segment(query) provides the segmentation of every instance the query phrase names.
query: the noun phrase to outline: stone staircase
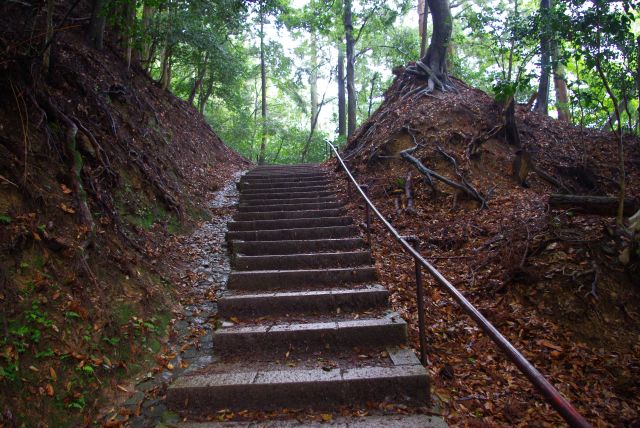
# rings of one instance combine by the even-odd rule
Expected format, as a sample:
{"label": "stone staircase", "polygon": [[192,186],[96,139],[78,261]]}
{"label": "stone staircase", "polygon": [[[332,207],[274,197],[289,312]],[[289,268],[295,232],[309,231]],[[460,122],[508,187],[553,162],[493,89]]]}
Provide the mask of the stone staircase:
{"label": "stone staircase", "polygon": [[[213,347],[217,361],[210,366],[179,378],[167,390],[167,404],[188,419],[205,419],[222,409],[258,411],[289,409],[337,410],[341,406],[359,406],[373,402],[397,403],[418,409],[427,406],[429,399],[429,381],[426,372],[407,344],[407,325],[399,315],[389,310],[387,290],[377,283],[370,252],[333,191],[330,176],[319,166],[259,166],[241,178],[239,185],[241,194],[238,212],[229,224],[227,237],[232,253],[232,271],[225,291],[218,299],[219,317],[224,320],[213,336]],[[387,419],[379,414],[371,426],[442,426],[442,420],[425,415],[394,416]],[[356,423],[366,425],[367,418],[359,418]]]}

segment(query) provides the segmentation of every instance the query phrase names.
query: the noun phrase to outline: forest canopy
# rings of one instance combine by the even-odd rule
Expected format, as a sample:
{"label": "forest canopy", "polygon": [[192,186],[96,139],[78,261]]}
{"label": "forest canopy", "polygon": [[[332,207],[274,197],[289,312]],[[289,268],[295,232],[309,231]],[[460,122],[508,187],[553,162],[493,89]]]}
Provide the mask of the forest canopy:
{"label": "forest canopy", "polygon": [[502,98],[510,98],[534,110],[581,126],[637,135],[640,131],[638,116],[640,89],[640,18],[637,5],[630,1],[610,2],[603,0],[520,1],[486,0],[432,0],[413,2],[405,0],[317,1],[264,0],[260,1],[222,0],[117,1],[94,0],[90,37],[95,46],[102,47],[102,31],[114,33],[128,62],[146,70],[161,86],[193,104],[228,144],[250,159],[273,163],[319,161],[326,155],[323,138],[343,142],[381,103],[385,89],[392,83],[394,68],[406,66],[428,54],[429,42],[440,20],[451,24],[449,40],[433,38],[446,52],[440,61],[443,72]]}

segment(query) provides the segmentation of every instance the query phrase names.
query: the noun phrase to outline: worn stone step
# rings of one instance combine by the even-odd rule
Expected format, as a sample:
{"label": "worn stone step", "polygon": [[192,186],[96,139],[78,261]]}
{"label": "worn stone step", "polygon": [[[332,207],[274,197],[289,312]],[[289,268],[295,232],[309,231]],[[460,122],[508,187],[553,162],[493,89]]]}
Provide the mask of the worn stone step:
{"label": "worn stone step", "polygon": [[[442,416],[437,416],[425,414],[390,414],[386,415],[380,415],[357,417],[359,416],[338,416],[333,418],[330,422],[310,420],[301,421],[297,419],[282,420],[282,419],[260,421],[260,428],[350,428],[447,428],[447,424]],[[178,428],[256,428],[256,422],[252,421],[244,421],[228,422],[185,422],[178,424]]]}
{"label": "worn stone step", "polygon": [[304,191],[289,191],[273,193],[274,192],[266,192],[252,193],[242,192],[240,199],[240,201],[263,200],[297,199],[304,198],[319,198],[323,197],[334,196],[334,192],[330,190],[316,191],[310,191],[306,190]]}
{"label": "worn stone step", "polygon": [[406,322],[395,312],[379,318],[369,318],[339,321],[296,323],[280,323],[273,325],[256,325],[223,327],[215,331],[213,335],[213,347],[220,353],[237,353],[243,351],[275,353],[282,349],[285,353],[288,349],[339,348],[351,348],[359,346],[376,346],[381,347],[403,345],[407,340],[407,329]]}
{"label": "worn stone step", "polygon": [[299,288],[303,286],[309,287],[320,286],[332,286],[336,287],[345,284],[374,282],[377,278],[375,268],[370,266],[363,267],[312,269],[281,270],[239,271],[232,271],[229,276],[227,284],[228,288],[234,290],[256,290],[261,291],[291,289]]}
{"label": "worn stone step", "polygon": [[242,194],[243,197],[247,196],[270,195],[288,195],[294,193],[303,193],[307,194],[315,192],[329,192],[333,194],[333,189],[329,186],[324,186],[320,185],[318,186],[297,187],[289,188],[291,187],[279,188],[261,188],[255,189],[251,188],[243,189]]}
{"label": "worn stone step", "polygon": [[255,270],[303,269],[314,269],[336,267],[353,267],[357,266],[370,265],[372,262],[370,251],[360,251],[342,252],[297,254],[285,255],[263,255],[255,256],[237,255],[233,257],[231,263],[232,269],[240,271]]}
{"label": "worn stone step", "polygon": [[246,221],[269,220],[292,219],[307,218],[330,217],[337,217],[342,215],[346,212],[341,208],[333,208],[335,209],[313,210],[289,211],[252,212],[237,212],[233,217],[235,221]]}
{"label": "worn stone step", "polygon": [[338,202],[337,196],[333,195],[331,196],[307,197],[296,198],[276,199],[265,199],[267,198],[245,200],[241,198],[240,205],[246,207],[258,206],[267,205],[276,205],[281,204],[285,205],[296,204]]}
{"label": "worn stone step", "polygon": [[353,238],[323,239],[269,241],[231,241],[230,245],[232,252],[236,254],[253,255],[261,255],[292,254],[314,252],[323,252],[350,251],[365,248],[365,243],[362,238],[357,237]]}
{"label": "worn stone step", "polygon": [[247,231],[227,231],[227,240],[258,241],[291,240],[318,239],[323,239],[353,237],[357,235],[357,229],[353,226],[331,226],[327,227],[296,228],[290,229],[261,230]]}
{"label": "worn stone step", "polygon": [[243,221],[234,221],[228,222],[228,231],[266,230],[300,228],[339,226],[347,226],[353,223],[352,217],[324,217],[308,218],[286,219],[263,220]]}
{"label": "worn stone step", "polygon": [[345,205],[341,202],[336,201],[334,202],[325,202],[303,203],[285,204],[263,205],[251,205],[241,204],[238,206],[238,210],[243,213],[254,212],[283,211],[318,210],[342,208]]}
{"label": "worn stone step", "polygon": [[351,311],[360,311],[387,306],[388,300],[388,290],[381,285],[375,284],[361,287],[341,288],[306,291],[278,292],[274,293],[239,293],[228,289],[218,300],[218,309],[220,317],[227,318],[234,316],[250,316],[257,317],[282,314],[296,314],[308,312],[313,313],[335,313],[339,309],[346,312]]}
{"label": "worn stone step", "polygon": [[250,183],[283,183],[294,182],[309,181],[330,179],[330,177],[323,173],[308,173],[304,174],[292,174],[270,175],[269,174],[261,175],[243,176],[240,180],[241,183],[249,182]]}
{"label": "worn stone step", "polygon": [[[427,404],[429,397],[429,380],[425,369],[420,365],[415,357],[407,358],[401,355],[399,364],[377,364],[373,363],[325,369],[316,365],[309,368],[303,363],[302,368],[290,367],[282,362],[278,365],[266,366],[258,365],[254,368],[247,367],[246,359],[240,364],[221,364],[211,371],[206,370],[179,378],[169,386],[166,397],[168,408],[180,410],[183,415],[213,415],[221,409],[242,410],[275,410],[283,408],[300,408],[329,409],[344,405],[356,405],[374,401],[409,404],[418,406]],[[392,356],[394,351],[390,348],[388,355]]]}
{"label": "worn stone step", "polygon": [[317,187],[321,187],[325,188],[331,186],[332,182],[329,180],[317,180],[313,181],[299,181],[279,183],[259,182],[238,182],[238,188],[243,191],[272,190],[277,191],[291,189],[301,189]]}

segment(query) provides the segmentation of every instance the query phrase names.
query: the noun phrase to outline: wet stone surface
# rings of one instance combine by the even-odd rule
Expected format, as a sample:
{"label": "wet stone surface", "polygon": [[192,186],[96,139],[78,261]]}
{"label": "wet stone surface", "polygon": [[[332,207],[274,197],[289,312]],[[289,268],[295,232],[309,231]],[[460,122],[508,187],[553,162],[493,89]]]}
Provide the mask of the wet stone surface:
{"label": "wet stone surface", "polygon": [[217,306],[215,302],[217,292],[224,288],[230,271],[228,251],[225,239],[227,224],[231,219],[239,195],[235,183],[243,173],[239,173],[224,188],[214,194],[208,206],[214,214],[211,220],[204,223],[190,236],[183,239],[181,243],[186,246],[187,262],[181,272],[182,282],[178,285],[182,308],[174,314],[174,319],[169,331],[169,340],[164,353],[156,358],[162,369],[142,376],[138,379],[133,392],[125,401],[120,404],[120,408],[109,415],[108,420],[122,422],[127,426],[136,428],[177,426],[180,421],[179,416],[169,410],[165,404],[165,395],[168,385],[181,375],[199,370],[217,360],[213,353],[213,329],[217,321]]}

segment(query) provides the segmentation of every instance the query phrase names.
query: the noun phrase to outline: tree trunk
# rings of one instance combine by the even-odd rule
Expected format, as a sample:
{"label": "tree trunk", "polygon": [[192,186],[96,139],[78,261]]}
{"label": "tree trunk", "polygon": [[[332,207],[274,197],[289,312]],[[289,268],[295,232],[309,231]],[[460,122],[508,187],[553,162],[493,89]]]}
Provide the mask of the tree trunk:
{"label": "tree trunk", "polygon": [[636,87],[638,99],[637,115],[636,128],[636,134],[640,136],[640,35],[636,38],[637,48],[637,57],[636,80]]}
{"label": "tree trunk", "polygon": [[258,164],[263,165],[265,161],[267,138],[267,106],[266,91],[267,87],[266,76],[265,51],[264,44],[264,12],[261,5],[260,16],[260,59],[261,81],[261,106],[262,128],[261,142],[258,159]]}
{"label": "tree trunk", "polygon": [[447,66],[447,53],[449,44],[451,40],[452,28],[452,17],[449,2],[448,0],[426,0],[432,17],[433,25],[433,31],[430,44],[425,54],[420,61],[427,69],[423,69],[428,75],[428,90],[431,91],[437,87],[446,89],[448,83]]}
{"label": "tree trunk", "polygon": [[209,53],[208,50],[205,54],[203,62],[199,65],[194,80],[188,101],[189,105],[193,105],[196,95],[198,91],[202,85],[202,83],[208,62],[208,57]]}
{"label": "tree trunk", "polygon": [[143,6],[142,21],[142,33],[143,37],[141,50],[140,54],[143,65],[146,70],[151,61],[151,40],[148,35],[152,17],[155,11],[153,7],[145,3]]}
{"label": "tree trunk", "polygon": [[99,50],[103,49],[104,45],[104,33],[106,22],[103,9],[104,9],[105,0],[93,0],[91,16],[89,27],[88,38],[89,43],[95,48]]}
{"label": "tree trunk", "polygon": [[202,116],[203,114],[204,116],[206,104],[213,90],[213,78],[210,78],[207,85],[206,84],[206,89],[200,91],[199,99],[198,104],[198,110]]}
{"label": "tree trunk", "polygon": [[355,61],[354,52],[354,46],[355,42],[353,36],[352,5],[352,0],[344,0],[344,12],[343,16],[346,42],[346,67],[347,101],[347,137],[352,136],[356,128],[356,107],[355,74],[354,66]]}
{"label": "tree trunk", "polygon": [[136,0],[128,0],[124,8],[125,18],[125,25],[123,37],[124,41],[124,51],[127,70],[130,69],[132,61],[133,53],[133,45],[135,29],[136,17]]}
{"label": "tree trunk", "polygon": [[166,45],[163,53],[162,68],[162,72],[160,80],[161,88],[166,91],[169,88],[171,79],[171,47]]}
{"label": "tree trunk", "polygon": [[428,26],[428,20],[429,8],[426,0],[418,0],[419,25],[420,45],[420,56],[424,57],[427,48]]}
{"label": "tree trunk", "polygon": [[571,122],[571,117],[566,76],[566,70],[565,65],[560,57],[560,53],[557,41],[553,43],[552,57],[553,63],[554,86],[556,95],[556,108],[558,112],[558,120],[565,122]]}
{"label": "tree trunk", "polygon": [[378,73],[376,72],[375,72],[370,82],[372,82],[371,83],[368,106],[368,117],[372,116],[371,115],[372,106],[373,102],[373,97],[375,85],[375,81],[376,81],[378,77]]}
{"label": "tree trunk", "polygon": [[538,95],[534,111],[547,115],[548,113],[549,85],[550,87],[551,51],[549,29],[547,24],[550,11],[550,0],[540,0],[540,12],[542,25],[540,37],[540,48],[541,66]]}
{"label": "tree trunk", "polygon": [[315,32],[311,31],[310,39],[310,73],[309,77],[310,93],[310,111],[311,115],[310,122],[310,132],[313,133],[317,122],[318,106],[318,93],[317,89],[318,73],[317,37]]}
{"label": "tree trunk", "polygon": [[346,137],[346,114],[345,79],[345,56],[343,43],[340,41],[338,52],[337,78],[338,90],[338,135],[341,137]]}

